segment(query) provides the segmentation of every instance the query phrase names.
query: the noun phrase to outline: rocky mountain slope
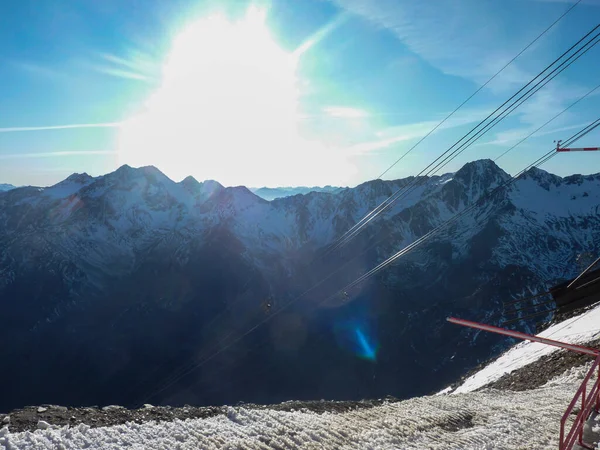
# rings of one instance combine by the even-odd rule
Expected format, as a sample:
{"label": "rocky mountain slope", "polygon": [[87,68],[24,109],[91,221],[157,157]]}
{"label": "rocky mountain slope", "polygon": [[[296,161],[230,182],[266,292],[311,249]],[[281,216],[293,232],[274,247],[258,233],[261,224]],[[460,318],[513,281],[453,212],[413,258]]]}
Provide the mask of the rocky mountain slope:
{"label": "rocky mountain slope", "polygon": [[336,193],[346,188],[330,186],[318,187],[307,187],[302,186],[298,187],[281,187],[271,188],[267,187],[255,188],[250,189],[253,193],[262,198],[269,201],[279,198],[287,197],[302,194],[307,194],[313,192],[321,192]]}
{"label": "rocky mountain slope", "polygon": [[[11,370],[0,373],[0,384],[12,387],[0,401],[0,409],[46,403],[74,405],[160,403],[220,404],[241,401],[267,403],[290,399],[352,399],[393,395],[401,398],[433,391],[505,347],[506,341],[445,324],[449,314],[495,323],[509,317],[501,302],[542,290],[550,282],[574,275],[577,253],[600,250],[600,175],[561,178],[536,169],[437,236],[345,296],[322,302],[344,285],[472,203],[486,191],[510,177],[488,159],[467,164],[456,173],[422,179],[417,189],[394,205],[342,250],[322,258],[322,250],[393,192],[413,180],[374,181],[335,193],[314,192],[267,202],[243,187],[225,188],[215,182],[200,183],[190,177],[177,184],[153,167],[136,169],[126,166],[99,178],[77,173],[49,188],[25,187],[0,194],[0,340],[12,343],[0,349],[0,358]],[[532,321],[523,321],[519,328],[532,329]],[[266,323],[241,339],[244,334],[261,322]],[[291,300],[293,305],[278,313]]]}
{"label": "rocky mountain slope", "polygon": [[10,190],[15,188],[16,187],[10,184],[0,183],[0,192],[2,192]]}

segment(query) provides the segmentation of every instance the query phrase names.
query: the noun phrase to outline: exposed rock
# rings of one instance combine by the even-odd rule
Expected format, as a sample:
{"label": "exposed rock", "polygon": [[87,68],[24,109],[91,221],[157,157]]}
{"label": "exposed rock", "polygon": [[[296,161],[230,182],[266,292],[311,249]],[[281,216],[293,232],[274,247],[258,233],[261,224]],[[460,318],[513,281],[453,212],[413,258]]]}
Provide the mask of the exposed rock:
{"label": "exposed rock", "polygon": [[37,428],[40,429],[44,430],[50,428],[51,426],[48,422],[41,420],[37,422]]}

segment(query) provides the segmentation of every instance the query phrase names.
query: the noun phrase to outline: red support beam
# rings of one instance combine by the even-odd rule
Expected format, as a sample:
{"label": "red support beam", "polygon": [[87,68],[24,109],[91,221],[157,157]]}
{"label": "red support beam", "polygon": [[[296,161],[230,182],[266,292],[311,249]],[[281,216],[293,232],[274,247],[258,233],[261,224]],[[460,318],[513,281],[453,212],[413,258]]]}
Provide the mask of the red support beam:
{"label": "red support beam", "polygon": [[545,344],[596,357],[600,356],[600,350],[593,349],[588,347],[582,346],[575,344],[571,344],[558,341],[529,334],[497,327],[467,320],[450,317],[446,319],[452,323],[468,327],[482,330],[512,337],[519,339],[542,343]]}
{"label": "red support beam", "polygon": [[600,147],[586,147],[584,148],[557,148],[557,152],[571,152],[590,151],[600,151]]}

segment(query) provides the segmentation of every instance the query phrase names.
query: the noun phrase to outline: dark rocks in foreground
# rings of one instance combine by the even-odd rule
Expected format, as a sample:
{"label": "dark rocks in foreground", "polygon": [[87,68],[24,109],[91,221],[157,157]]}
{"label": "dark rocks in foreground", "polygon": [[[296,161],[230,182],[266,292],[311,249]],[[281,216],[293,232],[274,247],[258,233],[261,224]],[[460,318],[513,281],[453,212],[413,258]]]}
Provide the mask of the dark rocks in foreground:
{"label": "dark rocks in foreground", "polygon": [[[183,407],[160,406],[146,405],[137,409],[127,409],[121,406],[91,407],[68,407],[52,405],[44,405],[39,407],[31,406],[13,411],[9,414],[0,414],[0,427],[8,425],[11,432],[32,431],[50,426],[76,426],[82,423],[93,428],[120,425],[128,422],[141,423],[152,421],[156,422],[192,419],[204,419],[227,414],[228,406],[222,406],[196,407],[187,405]],[[278,404],[270,405],[242,404],[238,405],[248,409],[269,409],[279,411],[308,411],[319,414],[328,412],[339,413],[360,409],[367,409],[387,403],[398,402],[396,398],[388,397],[384,399],[353,401],[290,401]]]}

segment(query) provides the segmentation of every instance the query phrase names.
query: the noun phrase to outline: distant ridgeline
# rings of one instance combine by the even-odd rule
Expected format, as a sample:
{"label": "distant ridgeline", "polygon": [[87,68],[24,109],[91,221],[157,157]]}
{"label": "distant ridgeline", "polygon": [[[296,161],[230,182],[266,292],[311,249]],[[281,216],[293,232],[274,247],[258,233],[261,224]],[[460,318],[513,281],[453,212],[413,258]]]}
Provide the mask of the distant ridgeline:
{"label": "distant ridgeline", "polygon": [[46,403],[68,405],[207,404],[268,403],[291,399],[347,399],[405,397],[430,393],[450,384],[469,369],[501,351],[508,344],[504,338],[447,324],[448,315],[494,324],[523,317],[514,327],[532,333],[538,321],[550,319],[554,305],[541,297],[531,302],[534,311],[543,313],[529,320],[524,311],[505,308],[505,303],[544,292],[579,273],[575,261],[581,251],[600,254],[597,237],[600,226],[600,175],[560,177],[535,169],[373,277],[342,294],[343,287],[461,211],[510,177],[490,160],[470,162],[455,173],[426,178],[411,193],[389,207],[343,247],[324,256],[325,250],[365,215],[399,189],[412,183],[413,178],[390,181],[375,180],[353,187],[266,200],[244,187],[225,188],[215,181],[199,182],[190,176],[177,184],[153,167],[133,168],[126,166],[99,178],[77,173],[51,188],[23,187],[0,193],[0,336],[1,384],[0,410]]}

